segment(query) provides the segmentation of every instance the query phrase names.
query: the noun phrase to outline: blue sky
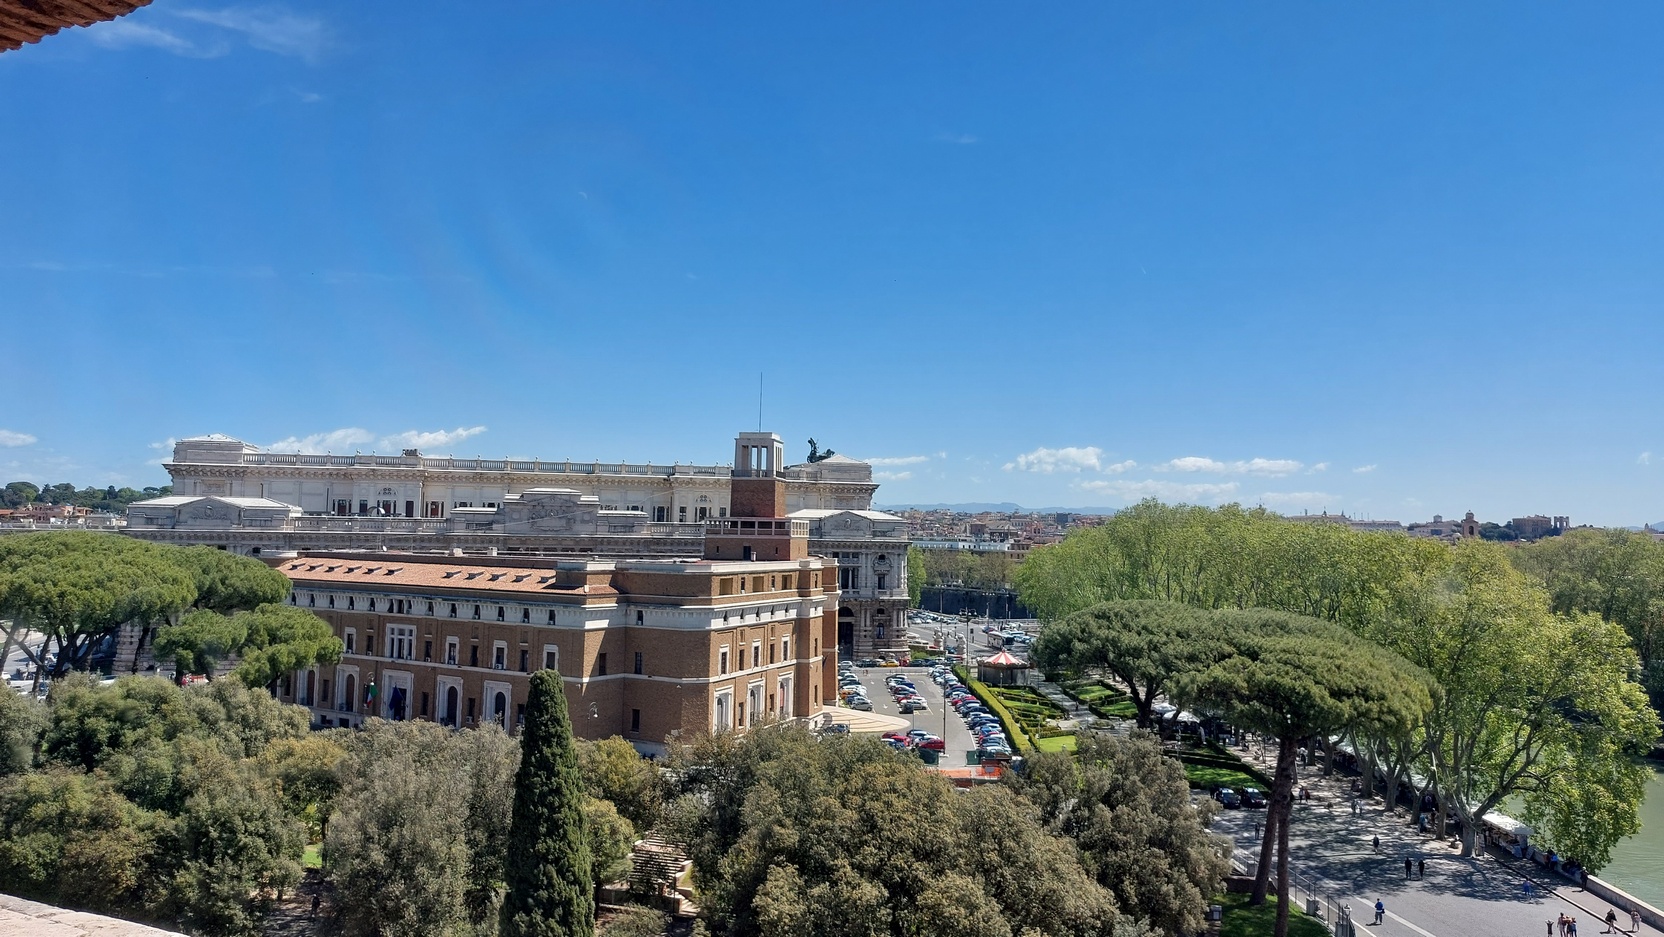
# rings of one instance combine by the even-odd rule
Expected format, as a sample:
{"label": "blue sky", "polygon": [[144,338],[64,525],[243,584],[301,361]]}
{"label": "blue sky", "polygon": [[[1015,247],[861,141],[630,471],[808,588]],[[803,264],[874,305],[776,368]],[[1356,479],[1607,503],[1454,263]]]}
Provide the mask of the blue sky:
{"label": "blue sky", "polygon": [[419,442],[438,455],[725,462],[733,432],[756,427],[758,372],[765,378],[764,421],[802,458],[805,439],[881,463],[881,502],[1013,501],[1028,505],[1120,505],[1143,495],[1414,520],[1473,509],[1484,519],[1539,512],[1616,525],[1662,518],[1664,58],[1656,53],[1664,7],[1641,5],[1050,4],[614,4],[230,6],[162,0],[127,17],[0,56],[0,312],[12,340],[0,373],[0,479],[157,485],[166,439],[205,432],[347,452]]}

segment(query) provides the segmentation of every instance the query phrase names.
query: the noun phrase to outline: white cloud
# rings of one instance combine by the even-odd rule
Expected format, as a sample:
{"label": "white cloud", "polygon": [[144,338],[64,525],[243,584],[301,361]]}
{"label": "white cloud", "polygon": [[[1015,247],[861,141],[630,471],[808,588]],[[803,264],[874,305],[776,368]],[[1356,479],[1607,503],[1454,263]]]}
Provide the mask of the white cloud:
{"label": "white cloud", "polygon": [[1122,462],[1109,464],[1102,466],[1101,471],[1107,474],[1121,474],[1129,470],[1137,467],[1137,463],[1131,460],[1127,460]]}
{"label": "white cloud", "polygon": [[392,452],[407,448],[429,449],[443,447],[486,432],[485,425],[446,430],[424,431],[413,430],[382,436],[363,428],[351,427],[300,437],[292,436],[266,446],[269,451],[315,453],[370,449],[380,452]]}
{"label": "white cloud", "polygon": [[1649,465],[1651,461],[1652,455],[1650,451],[1647,451],[1640,454],[1637,459],[1638,464]]}
{"label": "white cloud", "polygon": [[912,471],[892,472],[874,472],[874,478],[883,481],[904,481],[913,477]]}
{"label": "white cloud", "polygon": [[1219,502],[1231,497],[1239,487],[1237,482],[1215,483],[1185,483],[1149,479],[1139,481],[1121,480],[1091,480],[1078,483],[1080,489],[1117,495],[1130,502],[1151,497],[1171,502]]}
{"label": "white cloud", "polygon": [[937,140],[958,145],[972,145],[979,142],[979,138],[975,135],[964,133],[942,133],[937,135]]}
{"label": "white cloud", "polygon": [[1320,473],[1326,471],[1329,467],[1329,462],[1321,462],[1314,465],[1308,470],[1308,474]]}
{"label": "white cloud", "polygon": [[1155,466],[1158,471],[1171,471],[1191,473],[1242,474],[1270,477],[1277,477],[1301,471],[1305,464],[1295,460],[1258,458],[1228,462],[1223,462],[1203,457],[1192,456],[1173,459],[1168,462]]}
{"label": "white cloud", "polygon": [[410,430],[382,438],[377,447],[383,449],[426,448],[447,446],[486,432],[487,426],[480,425],[469,427],[459,427],[453,430],[422,431]]}
{"label": "white cloud", "polygon": [[872,465],[879,466],[897,466],[918,464],[929,461],[931,457],[924,455],[914,455],[916,456],[893,457],[881,457],[869,458],[860,460]]}
{"label": "white cloud", "polygon": [[31,445],[37,442],[37,438],[30,434],[3,429],[0,429],[0,447],[19,447]]}
{"label": "white cloud", "polygon": [[1370,464],[1353,468],[1352,472],[1356,474],[1367,474],[1376,470],[1377,466],[1376,464]]}
{"label": "white cloud", "polygon": [[1078,472],[1088,468],[1095,470],[1101,469],[1102,450],[1096,447],[1067,447],[1055,449],[1041,447],[1031,452],[1017,456],[1015,460],[1003,466],[1006,471],[1016,470],[1049,474],[1056,472]]}
{"label": "white cloud", "polygon": [[252,47],[277,54],[299,57],[308,61],[315,61],[329,43],[323,20],[295,15],[279,7],[232,7],[220,10],[182,9],[171,11],[178,17],[215,26],[241,34]]}

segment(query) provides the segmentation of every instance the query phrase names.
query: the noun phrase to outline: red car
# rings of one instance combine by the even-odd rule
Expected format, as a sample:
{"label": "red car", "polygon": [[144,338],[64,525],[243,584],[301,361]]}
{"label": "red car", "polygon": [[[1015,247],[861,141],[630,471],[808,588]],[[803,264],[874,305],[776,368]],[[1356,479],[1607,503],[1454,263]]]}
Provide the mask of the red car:
{"label": "red car", "polygon": [[939,737],[932,736],[915,743],[916,748],[938,751],[945,751],[946,745],[945,741]]}
{"label": "red car", "polygon": [[881,739],[887,741],[893,741],[905,744],[910,741],[907,735],[901,732],[890,732],[882,735]]}

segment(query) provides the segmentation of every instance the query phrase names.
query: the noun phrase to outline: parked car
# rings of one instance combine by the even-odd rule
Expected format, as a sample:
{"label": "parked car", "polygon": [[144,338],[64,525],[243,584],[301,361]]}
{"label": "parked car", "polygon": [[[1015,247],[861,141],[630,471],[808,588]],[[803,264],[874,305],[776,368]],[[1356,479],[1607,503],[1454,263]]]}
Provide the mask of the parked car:
{"label": "parked car", "polygon": [[1243,807],[1248,808],[1262,809],[1267,807],[1268,801],[1265,792],[1255,787],[1249,786],[1241,789],[1240,794]]}
{"label": "parked car", "polygon": [[821,728],[821,735],[846,735],[850,734],[850,729],[849,725],[842,723],[832,723]]}
{"label": "parked car", "polygon": [[893,749],[901,751],[908,749],[906,743],[891,739],[884,739],[883,741]]}
{"label": "parked car", "polygon": [[1234,809],[1242,807],[1242,796],[1230,787],[1219,787],[1215,793],[1215,799],[1224,807],[1228,809]]}
{"label": "parked car", "polygon": [[845,705],[849,708],[860,711],[870,712],[874,709],[871,703],[867,698],[860,696],[854,696],[845,699]]}
{"label": "parked car", "polygon": [[910,740],[906,732],[888,732],[882,734],[880,738],[886,740],[893,739],[905,743]]}
{"label": "parked car", "polygon": [[902,703],[899,711],[903,714],[911,714],[919,712],[928,711],[929,707],[925,701],[921,699],[911,699]]}
{"label": "parked car", "polygon": [[944,740],[939,737],[932,736],[926,739],[920,740],[915,743],[915,748],[937,751],[946,751],[946,744]]}

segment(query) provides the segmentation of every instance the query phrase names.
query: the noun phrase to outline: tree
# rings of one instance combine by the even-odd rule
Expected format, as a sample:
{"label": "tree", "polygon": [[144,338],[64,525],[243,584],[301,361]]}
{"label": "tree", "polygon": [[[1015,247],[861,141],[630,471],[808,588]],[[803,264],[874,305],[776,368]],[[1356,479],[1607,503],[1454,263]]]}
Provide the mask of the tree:
{"label": "tree", "polygon": [[987,787],[960,794],[943,778],[868,738],[816,738],[798,726],[776,726],[749,732],[742,741],[729,736],[707,737],[674,757],[673,769],[683,788],[666,825],[692,858],[702,904],[715,931],[730,937],[833,937],[837,935],[1001,935],[1035,932],[1060,937],[1127,933],[1135,909],[1123,916],[1110,893],[1087,876],[1070,841],[1041,828],[1037,807],[1008,789]]}
{"label": "tree", "polygon": [[196,591],[193,607],[228,614],[235,611],[252,609],[263,604],[281,603],[291,593],[291,583],[282,573],[255,559],[204,546],[177,548],[172,554],[174,561],[193,574]]}
{"label": "tree", "polygon": [[162,627],[152,647],[153,655],[161,660],[173,660],[180,681],[190,673],[212,677],[220,663],[240,649],[248,639],[247,623],[200,607],[184,614],[178,623]]}
{"label": "tree", "polygon": [[152,623],[188,607],[196,597],[193,578],[172,561],[165,547],[108,534],[89,532],[43,532],[0,538],[0,615],[15,619],[18,624],[46,634],[47,644],[57,644],[58,654],[52,675],[87,667],[91,651],[125,622]]}
{"label": "tree", "polygon": [[236,650],[241,659],[232,673],[248,686],[268,686],[283,674],[317,664],[332,664],[338,662],[344,649],[342,641],[334,635],[327,622],[308,610],[286,605],[268,604],[234,617],[247,628],[247,640]]}
{"label": "tree", "polygon": [[1144,732],[1129,737],[1095,736],[1083,740],[1075,759],[1064,753],[1039,753],[1031,757],[1015,787],[1039,807],[1041,821],[1048,827],[1070,837],[1079,847],[1088,873],[1115,896],[1121,908],[1167,934],[1191,934],[1205,931],[1207,903],[1221,891],[1229,867],[1224,843],[1206,830],[1213,809],[1210,801],[1194,806],[1182,766],[1164,753],[1158,740]]}
{"label": "tree", "polygon": [[1230,722],[1277,739],[1278,757],[1252,902],[1264,902],[1274,847],[1277,867],[1277,937],[1288,933],[1288,819],[1292,809],[1296,751],[1303,738],[1327,736],[1358,724],[1413,725],[1431,706],[1431,696],[1423,675],[1396,655],[1328,622],[1282,612],[1255,609],[1215,612],[1214,620],[1231,646],[1230,653],[1202,669],[1175,677],[1174,697],[1194,707],[1218,713]]}
{"label": "tree", "polygon": [[472,862],[467,840],[468,775],[457,754],[455,733],[429,721],[395,722],[373,719],[346,740],[347,753],[338,766],[341,787],[324,844],[323,859],[335,887],[343,930],[347,935],[378,937],[411,934],[445,934],[460,930],[467,922],[468,875]]}
{"label": "tree", "polygon": [[46,726],[47,714],[44,707],[32,698],[9,691],[0,694],[0,777],[26,772],[33,767],[40,738]]}
{"label": "tree", "polygon": [[520,766],[516,776],[502,923],[507,936],[544,935],[551,937],[588,937],[594,932],[594,900],[592,862],[585,836],[584,797],[561,678],[556,672],[543,669],[530,677]]}
{"label": "tree", "polygon": [[1033,648],[1033,660],[1048,672],[1062,671],[1073,674],[1104,672],[1125,688],[1137,709],[1137,726],[1148,729],[1153,726],[1153,707],[1175,675],[1200,668],[1227,651],[1206,613],[1174,602],[1134,600],[1101,603],[1044,626]]}
{"label": "tree", "polygon": [[39,488],[31,483],[24,481],[15,481],[7,484],[4,489],[0,491],[0,507],[16,508],[35,501],[39,493]]}
{"label": "tree", "polygon": [[634,826],[621,815],[611,802],[586,795],[583,804],[585,839],[591,858],[592,882],[596,888],[621,880],[630,870],[630,858],[636,838]]}
{"label": "tree", "polygon": [[928,577],[927,562],[924,549],[910,544],[906,557],[906,573],[908,584],[910,606],[916,608],[921,607],[922,589]]}
{"label": "tree", "polygon": [[656,826],[664,808],[665,785],[658,766],[640,755],[629,742],[616,736],[597,741],[577,740],[576,745],[581,775],[590,796],[611,802],[619,813],[637,830],[648,830]]}

